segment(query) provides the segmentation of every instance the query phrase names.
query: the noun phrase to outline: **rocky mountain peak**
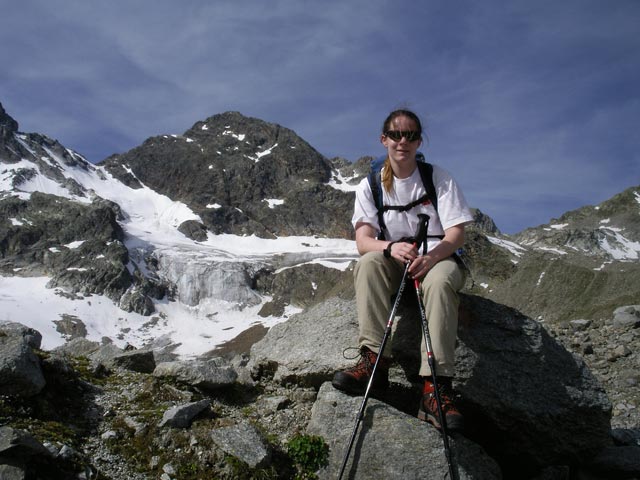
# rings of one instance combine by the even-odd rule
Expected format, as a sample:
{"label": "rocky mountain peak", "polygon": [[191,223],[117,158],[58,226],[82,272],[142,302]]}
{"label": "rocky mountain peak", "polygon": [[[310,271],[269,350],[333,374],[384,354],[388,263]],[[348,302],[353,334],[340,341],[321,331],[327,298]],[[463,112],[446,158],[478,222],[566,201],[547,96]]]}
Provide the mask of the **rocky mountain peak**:
{"label": "rocky mountain peak", "polygon": [[4,108],[0,102],[0,162],[12,163],[20,161],[21,155],[24,151],[24,149],[15,138],[15,135],[18,131],[19,126],[17,121],[12,118],[4,109]]}
{"label": "rocky mountain peak", "polygon": [[[117,178],[131,186],[143,184],[172,199],[186,204],[201,217],[205,227],[215,233],[255,234],[262,237],[290,235],[316,235],[346,238],[352,234],[348,218],[340,213],[351,206],[351,195],[328,186],[332,173],[332,164],[293,131],[279,125],[248,117],[236,112],[226,112],[195,123],[193,127],[181,135],[163,135],[149,138],[140,146],[104,161],[105,168]],[[323,203],[323,209],[308,208]]]}
{"label": "rocky mountain peak", "polygon": [[17,132],[19,127],[17,121],[7,114],[0,102],[0,138],[4,140],[10,137],[13,133]]}
{"label": "rocky mountain peak", "polygon": [[595,206],[585,206],[568,212],[544,225],[527,229],[515,236],[515,240],[523,245],[539,248],[553,249],[561,255],[568,255],[579,252],[594,259],[605,260],[637,261],[640,256],[640,197],[640,185],[628,189]]}

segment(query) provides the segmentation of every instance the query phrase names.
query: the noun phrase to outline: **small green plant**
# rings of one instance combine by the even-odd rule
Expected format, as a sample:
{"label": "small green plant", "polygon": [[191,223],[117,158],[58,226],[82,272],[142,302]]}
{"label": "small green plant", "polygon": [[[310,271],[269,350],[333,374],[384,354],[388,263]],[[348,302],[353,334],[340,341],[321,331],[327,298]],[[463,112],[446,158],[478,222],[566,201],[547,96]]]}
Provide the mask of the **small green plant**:
{"label": "small green plant", "polygon": [[329,451],[329,447],[320,436],[298,434],[291,438],[287,443],[287,452],[289,456],[295,463],[298,469],[297,479],[313,479],[317,478],[315,472],[327,463]]}

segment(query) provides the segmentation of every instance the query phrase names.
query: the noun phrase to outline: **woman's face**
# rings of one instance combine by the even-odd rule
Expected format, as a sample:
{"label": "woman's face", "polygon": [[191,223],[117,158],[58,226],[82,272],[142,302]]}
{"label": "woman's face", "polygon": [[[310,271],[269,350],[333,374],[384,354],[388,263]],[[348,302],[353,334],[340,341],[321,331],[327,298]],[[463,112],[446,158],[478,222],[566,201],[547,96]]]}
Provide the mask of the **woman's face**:
{"label": "woman's face", "polygon": [[[381,137],[381,142],[386,148],[391,161],[398,165],[415,162],[416,153],[422,142],[421,136],[415,139],[411,139],[404,136],[395,140],[385,133]],[[417,132],[418,128],[415,122],[407,116],[402,115],[393,119],[387,131],[406,132]]]}

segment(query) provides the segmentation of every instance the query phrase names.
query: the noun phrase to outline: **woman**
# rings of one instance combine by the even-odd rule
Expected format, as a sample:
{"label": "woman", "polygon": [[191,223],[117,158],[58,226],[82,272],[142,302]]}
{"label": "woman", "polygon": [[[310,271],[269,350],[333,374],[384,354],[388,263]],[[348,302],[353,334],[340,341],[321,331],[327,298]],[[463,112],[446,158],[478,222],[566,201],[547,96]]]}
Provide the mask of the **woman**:
{"label": "woman", "polygon": [[[408,275],[413,279],[420,279],[422,292],[436,366],[436,376],[448,429],[462,429],[463,423],[462,416],[454,405],[451,385],[455,369],[454,362],[459,300],[457,293],[464,285],[465,274],[452,255],[464,244],[464,228],[473,218],[463,195],[450,173],[433,164],[433,179],[438,200],[437,211],[429,201],[419,204],[407,211],[389,210],[384,213],[384,227],[382,233],[370,184],[365,178],[357,188],[354,212],[352,220],[356,235],[356,244],[361,257],[354,271],[359,330],[360,360],[355,366],[334,375],[333,386],[349,393],[362,394],[366,388],[377,357],[388,319],[390,298],[397,292],[407,262],[409,262]],[[381,175],[384,205],[407,205],[425,195],[425,190],[417,165],[416,153],[422,142],[422,126],[418,116],[405,109],[392,112],[383,123],[381,142],[388,152]],[[420,407],[419,417],[439,427],[433,384],[423,339],[419,375],[424,378],[423,396]],[[419,220],[418,214],[426,214],[430,217],[426,252],[400,239],[415,235]],[[385,348],[378,366],[373,387],[384,388],[388,387],[389,348]]]}

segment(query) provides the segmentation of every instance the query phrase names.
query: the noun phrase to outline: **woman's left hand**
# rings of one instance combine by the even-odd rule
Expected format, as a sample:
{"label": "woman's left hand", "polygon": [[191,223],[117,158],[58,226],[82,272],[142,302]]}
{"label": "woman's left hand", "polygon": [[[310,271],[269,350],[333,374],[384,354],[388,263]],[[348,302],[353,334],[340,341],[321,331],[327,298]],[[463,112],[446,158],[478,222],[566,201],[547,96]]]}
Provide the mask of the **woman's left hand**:
{"label": "woman's left hand", "polygon": [[427,255],[421,255],[423,256],[418,256],[412,261],[410,266],[408,270],[409,275],[414,279],[420,279],[426,275],[429,270],[432,266],[431,261],[432,259]]}

